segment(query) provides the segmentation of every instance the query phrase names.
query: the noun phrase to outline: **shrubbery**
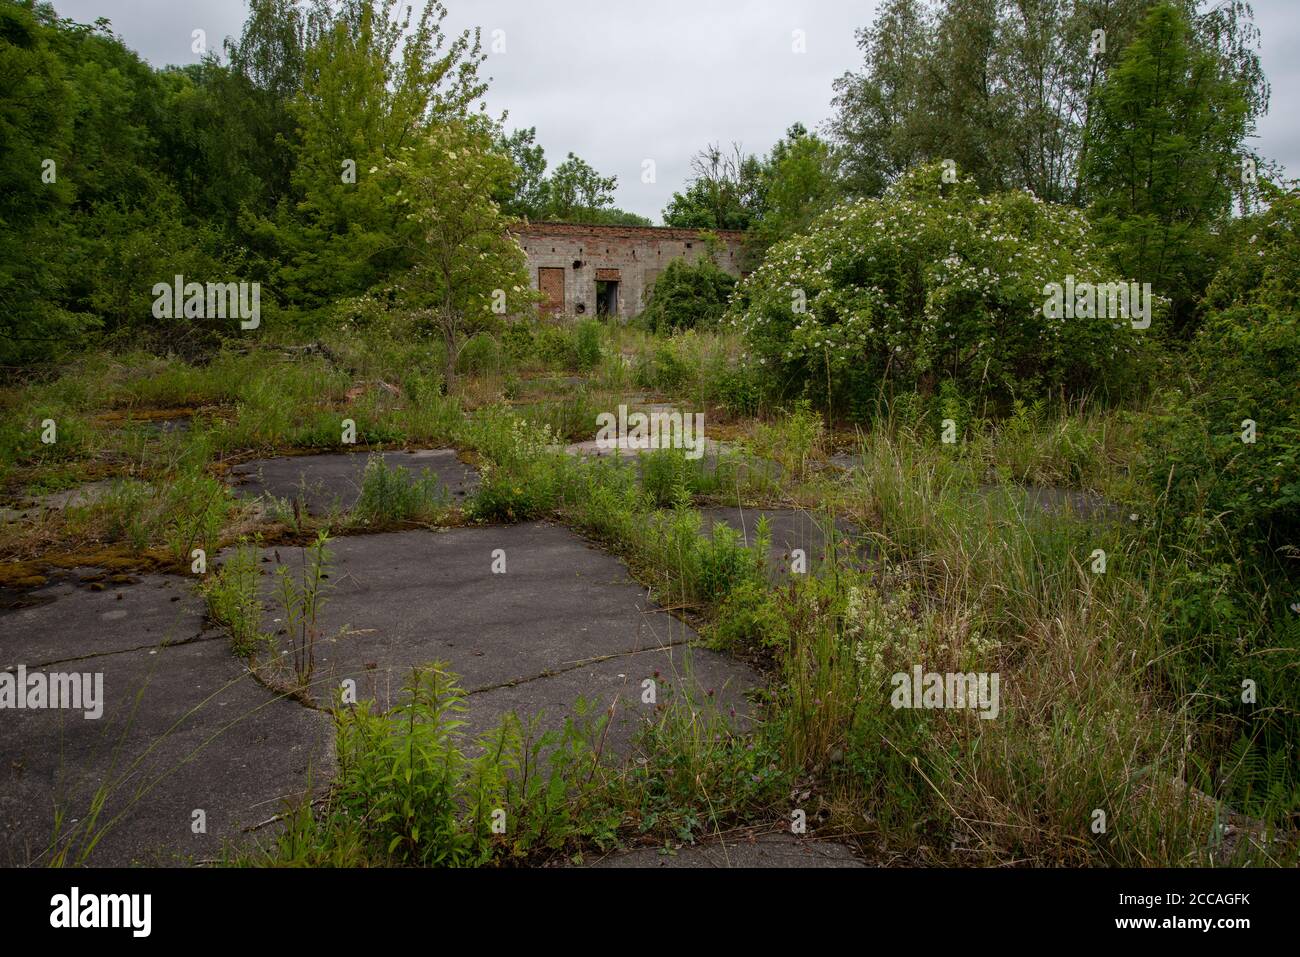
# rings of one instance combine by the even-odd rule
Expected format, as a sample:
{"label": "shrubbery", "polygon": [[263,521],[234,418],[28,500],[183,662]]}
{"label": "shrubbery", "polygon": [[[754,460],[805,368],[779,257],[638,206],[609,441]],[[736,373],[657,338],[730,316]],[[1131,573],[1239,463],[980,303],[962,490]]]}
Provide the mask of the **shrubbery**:
{"label": "shrubbery", "polygon": [[716,325],[723,315],[736,284],[736,279],[716,265],[712,258],[705,256],[693,264],[681,259],[671,260],[656,281],[651,299],[642,314],[642,320],[655,332],[701,328]]}
{"label": "shrubbery", "polygon": [[1044,288],[1048,283],[1120,282],[1095,245],[1084,213],[1044,203],[1023,191],[981,196],[971,182],[943,184],[941,165],[914,169],[880,198],[842,205],[821,217],[808,233],[775,246],[762,266],[743,284],[729,317],[742,330],[771,389],[783,395],[807,395],[825,403],[828,388],[838,407],[858,408],[882,393],[915,391],[930,397],[942,381],[953,381],[964,395],[1002,402],[1062,391],[1077,392],[1122,385],[1139,352],[1140,336],[1125,318],[1048,319],[1044,314]]}
{"label": "shrubbery", "polygon": [[[1167,487],[1173,515],[1194,516],[1204,511],[1218,517],[1246,550],[1260,558],[1300,539],[1300,238],[1300,191],[1276,192],[1268,212],[1237,223],[1236,251],[1215,278],[1206,295],[1207,316],[1186,359],[1191,378],[1187,392],[1175,397],[1173,413],[1150,438],[1155,451],[1149,464],[1150,480],[1159,488]],[[1248,435],[1247,420],[1254,423],[1254,435]]]}

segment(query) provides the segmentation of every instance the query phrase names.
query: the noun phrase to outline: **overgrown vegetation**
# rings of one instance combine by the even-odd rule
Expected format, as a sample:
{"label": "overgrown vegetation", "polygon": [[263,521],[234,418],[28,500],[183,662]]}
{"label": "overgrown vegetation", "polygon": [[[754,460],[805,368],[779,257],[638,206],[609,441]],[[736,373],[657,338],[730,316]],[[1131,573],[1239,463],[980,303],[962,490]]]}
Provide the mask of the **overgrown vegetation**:
{"label": "overgrown vegetation", "polygon": [[[201,575],[207,611],[266,684],[333,713],[338,765],[327,793],[291,807],[276,838],[231,859],[252,864],[473,866],[546,863],[636,843],[685,844],[734,828],[785,829],[796,806],[817,836],[838,836],[883,859],[947,864],[1168,865],[1295,863],[1300,805],[1300,572],[1300,246],[1294,185],[1232,178],[1267,95],[1242,4],[1112,3],[1106,52],[1084,59],[1094,5],[1078,3],[1039,60],[1003,6],[890,0],[862,39],[869,67],[841,80],[829,141],[797,126],[763,159],[708,149],[664,217],[677,226],[749,229],[756,270],[739,282],[708,259],[667,264],[641,323],[538,318],[518,247],[505,236],[510,215],[616,220],[611,181],[573,155],[549,176],[531,130],[510,134],[472,109],[483,93],[476,36],[442,37],[440,4],[405,24],[390,0],[315,5],[259,0],[225,60],[153,71],[105,29],[60,21],[46,4],[0,2],[0,123],[11,190],[0,199],[0,356],[0,479],[17,516],[0,528],[5,586],[32,590],[69,567]],[[417,669],[395,709],[330,700],[313,685],[332,534],[534,519],[558,520],[619,555],[660,604],[765,675],[746,717],[689,698],[686,675],[623,760],[605,748],[610,715],[583,704],[570,716],[511,715],[491,730],[468,733],[465,693],[445,663]],[[299,497],[259,504],[235,498],[227,471],[247,459],[314,450],[368,455],[356,504],[312,516]],[[705,413],[711,446],[700,459],[664,448],[627,460],[570,455],[564,445],[592,438],[598,413],[668,402]],[[265,282],[260,329],[200,316],[155,323],[148,291],[179,273]],[[706,505],[797,508],[848,532],[804,574],[772,559],[770,524],[758,521],[750,540],[699,512]],[[923,671],[1000,677],[998,712],[894,706],[895,677]],[[452,447],[479,470],[478,490],[455,504],[434,476],[388,466],[383,449]],[[1151,312],[1050,308],[1049,288],[1151,283]],[[1012,71],[994,112],[971,109],[973,64]],[[1058,68],[1070,77],[1062,103],[1033,110],[1035,78]],[[337,167],[340,141],[356,155],[352,182]],[[58,178],[33,180],[48,150]]]}

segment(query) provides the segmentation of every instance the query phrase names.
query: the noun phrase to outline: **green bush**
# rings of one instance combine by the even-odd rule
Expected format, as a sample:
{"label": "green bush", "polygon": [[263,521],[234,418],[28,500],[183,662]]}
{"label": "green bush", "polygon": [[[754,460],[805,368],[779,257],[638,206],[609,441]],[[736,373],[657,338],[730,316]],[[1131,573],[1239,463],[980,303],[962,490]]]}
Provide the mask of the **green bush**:
{"label": "green bush", "polygon": [[583,319],[577,325],[575,332],[575,345],[574,352],[577,367],[579,371],[588,371],[596,367],[599,363],[601,355],[601,343],[602,325],[599,321],[592,319]]}
{"label": "green bush", "polygon": [[[1164,408],[1147,423],[1147,452],[1137,470],[1151,496],[1162,503],[1164,520],[1157,528],[1184,556],[1169,585],[1172,611],[1163,623],[1163,635],[1173,651],[1164,665],[1175,682],[1206,692],[1196,698],[1225,734],[1235,735],[1245,752],[1239,769],[1251,770],[1232,799],[1260,815],[1300,808],[1300,777],[1294,761],[1294,741],[1300,733],[1300,717],[1289,703],[1300,699],[1300,617],[1295,611],[1300,582],[1295,545],[1300,537],[1300,327],[1300,192],[1271,190],[1271,208],[1234,224],[1233,253],[1207,291],[1205,320],[1182,363],[1185,385],[1164,395]],[[1242,701],[1242,682],[1250,679],[1260,688],[1257,703]]]}
{"label": "green bush", "polygon": [[1120,282],[1094,245],[1090,224],[1080,211],[1045,204],[1024,191],[981,196],[971,182],[944,184],[938,164],[913,169],[883,197],[841,205],[821,217],[808,233],[775,246],[761,267],[745,281],[728,315],[744,334],[763,376],[775,393],[813,396],[824,404],[828,388],[839,408],[862,408],[887,388],[892,392],[915,391],[927,399],[948,379],[969,399],[1009,402],[1011,398],[1118,387],[1128,382],[1143,339],[1126,318],[1048,318],[1045,307],[1047,284]]}
{"label": "green bush", "polygon": [[709,257],[702,257],[694,264],[682,259],[671,260],[656,280],[651,298],[640,319],[656,332],[701,328],[716,325],[724,314],[737,280],[724,271]]}
{"label": "green bush", "polygon": [[338,771],[333,797],[335,813],[361,826],[376,853],[398,863],[426,866],[461,866],[482,863],[489,855],[492,808],[499,806],[500,786],[471,789],[466,786],[480,776],[478,765],[490,764],[490,755],[471,761],[461,748],[462,714],[467,708],[456,678],[438,663],[427,669],[415,672],[398,705],[386,714],[371,714],[369,702],[337,712]]}
{"label": "green bush", "polygon": [[501,364],[501,349],[495,338],[486,333],[478,333],[464,342],[457,357],[457,372],[464,374],[480,374],[497,370]]}
{"label": "green bush", "polygon": [[262,631],[263,604],[259,594],[258,580],[260,575],[259,550],[255,544],[241,540],[218,570],[206,579],[202,589],[209,617],[226,628],[230,634],[233,652],[238,655],[251,655],[261,648],[270,644],[273,639]]}
{"label": "green bush", "polygon": [[418,476],[412,476],[405,468],[388,466],[381,454],[371,454],[363,474],[361,493],[353,509],[353,520],[362,524],[382,525],[409,521],[430,520],[450,504],[450,495],[435,475],[427,470],[422,470]]}
{"label": "green bush", "polygon": [[[1172,514],[1188,516],[1204,510],[1220,517],[1233,538],[1253,557],[1265,559],[1300,538],[1300,265],[1300,191],[1276,192],[1268,212],[1236,224],[1236,252],[1213,281],[1206,295],[1207,314],[1186,363],[1191,377],[1186,391],[1173,397],[1171,415],[1157,424],[1148,438],[1157,451],[1148,464],[1148,481],[1159,490],[1167,487]],[[1247,420],[1256,424],[1250,437]]]}

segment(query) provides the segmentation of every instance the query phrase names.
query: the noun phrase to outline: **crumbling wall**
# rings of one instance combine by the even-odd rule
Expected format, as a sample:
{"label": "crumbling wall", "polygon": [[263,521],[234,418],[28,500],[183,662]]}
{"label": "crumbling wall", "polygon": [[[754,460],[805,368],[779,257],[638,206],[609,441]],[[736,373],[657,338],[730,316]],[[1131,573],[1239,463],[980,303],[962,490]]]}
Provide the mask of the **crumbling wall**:
{"label": "crumbling wall", "polygon": [[[597,281],[609,280],[618,281],[618,315],[623,318],[635,316],[643,310],[655,281],[667,263],[679,257],[693,262],[708,252],[701,231],[661,227],[605,226],[562,223],[533,223],[516,226],[512,231],[527,255],[531,287],[546,294],[543,312],[577,316],[597,315]],[[741,274],[743,233],[731,231],[716,231],[720,244],[717,259],[719,267],[738,278]],[[563,302],[557,297],[562,287]]]}

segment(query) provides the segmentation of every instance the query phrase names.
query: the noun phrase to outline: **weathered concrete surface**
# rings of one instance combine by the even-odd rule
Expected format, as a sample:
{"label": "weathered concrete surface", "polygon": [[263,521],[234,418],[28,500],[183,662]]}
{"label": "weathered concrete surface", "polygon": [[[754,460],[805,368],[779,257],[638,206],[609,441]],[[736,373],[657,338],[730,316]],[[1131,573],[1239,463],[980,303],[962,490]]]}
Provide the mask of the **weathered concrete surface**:
{"label": "weathered concrete surface", "polygon": [[[0,709],[0,864],[48,861],[57,804],[64,812],[63,834],[83,824],[97,788],[110,789],[99,824],[113,823],[89,859],[90,864],[172,863],[219,856],[223,841],[247,840],[246,828],[270,820],[310,783],[323,787],[333,772],[333,730],[327,713],[277,695],[252,677],[230,651],[224,634],[204,628],[201,602],[182,580],[147,574],[136,584],[96,592],[64,582],[42,588],[44,603],[0,612],[0,663],[34,671],[102,674],[105,712],[95,721],[67,709]],[[356,679],[360,696],[390,707],[414,667],[444,659],[469,693],[468,735],[491,728],[507,711],[554,728],[585,698],[591,718],[613,715],[600,743],[606,755],[626,754],[641,723],[675,701],[742,726],[748,706],[744,691],[760,682],[757,673],[725,656],[687,644],[696,636],[685,624],[651,604],[620,561],[558,525],[535,524],[392,533],[335,540],[313,691],[325,702],[345,676]],[[274,549],[266,550],[267,630],[280,626],[272,594]],[[301,549],[280,547],[281,559],[300,569]],[[191,831],[195,809],[206,814],[206,834]],[[645,679],[654,681],[655,702],[644,701]],[[503,557],[505,574],[492,572]]]}
{"label": "weathered concrete surface", "polygon": [[986,485],[980,487],[980,494],[991,499],[1009,495],[1012,502],[1019,508],[1026,511],[1035,511],[1058,515],[1069,514],[1088,521],[1114,521],[1123,517],[1123,508],[1094,492],[1076,489],[1047,486],[1014,486]]}
{"label": "weathered concrete surface", "polygon": [[684,846],[668,852],[658,848],[641,848],[614,853],[604,858],[590,862],[588,866],[600,868],[860,868],[868,866],[846,845],[787,834],[766,834],[753,839],[729,840]]}
{"label": "weathered concrete surface", "polygon": [[[301,499],[310,513],[320,515],[333,508],[350,509],[360,496],[364,471],[369,458],[367,453],[357,452],[283,457],[253,461],[234,467],[230,473],[236,492],[250,497],[265,494],[288,500]],[[390,468],[405,468],[416,478],[426,470],[437,478],[453,503],[464,498],[476,489],[479,481],[477,470],[461,461],[453,449],[434,449],[409,452],[399,451],[379,453]]]}
{"label": "weathered concrete surface", "polygon": [[[474,728],[492,727],[506,712],[513,712],[526,722],[532,715],[543,715],[543,727],[556,727],[565,715],[573,715],[575,703],[581,698],[587,705],[586,719],[605,718],[605,727],[599,736],[606,754],[625,755],[632,749],[638,730],[666,707],[684,705],[713,724],[714,729],[745,729],[749,707],[743,693],[758,682],[758,677],[728,657],[706,649],[677,645],[579,665],[546,677],[474,693],[469,698],[468,720]],[[652,704],[644,700],[645,680],[654,681],[655,699]]]}
{"label": "weathered concrete surface", "polygon": [[108,493],[118,480],[105,479],[82,484],[74,488],[33,496],[20,497],[0,508],[0,522],[9,523],[38,518],[44,511],[59,511],[73,506],[82,507],[93,504]]}
{"label": "weathered concrete surface", "polygon": [[110,586],[98,592],[64,581],[31,591],[27,596],[35,604],[0,613],[0,671],[24,664],[28,667],[74,661],[81,658],[192,640],[203,631],[203,603],[189,583],[171,576],[149,575],[133,586]]}
{"label": "weathered concrete surface", "polygon": [[[799,509],[747,509],[731,507],[701,508],[702,531],[708,535],[716,524],[721,523],[740,531],[746,545],[756,544],[759,520],[767,518],[771,536],[768,554],[768,566],[774,580],[780,580],[791,573],[792,554],[794,549],[804,549],[810,571],[825,559],[830,523],[814,513]],[[853,526],[838,518],[834,523],[836,550],[845,560],[862,561]]]}
{"label": "weathered concrete surface", "polygon": [[[82,709],[0,710],[0,864],[47,863],[58,803],[64,814],[63,835],[73,835],[73,848],[85,845],[84,822],[97,788],[105,787],[109,794],[97,826],[112,823],[87,861],[94,865],[167,863],[218,856],[224,840],[245,841],[243,829],[281,813],[285,796],[301,793],[310,777],[327,782],[332,769],[332,731],[328,716],[277,696],[258,684],[229,650],[223,636],[203,632],[198,609],[189,601],[172,602],[174,588],[152,576],[115,594],[76,589],[48,604],[0,615],[6,660],[27,666],[28,671],[102,674],[103,714],[99,719],[85,719]],[[206,833],[193,833],[193,811],[206,814]],[[104,609],[128,612],[124,617],[104,619]]]}
{"label": "weathered concrete surface", "polygon": [[[356,680],[359,697],[374,699],[380,708],[391,708],[414,667],[445,660],[469,693],[474,730],[486,730],[508,709],[526,718],[542,710],[558,722],[581,695],[605,709],[617,696],[619,715],[652,711],[640,705],[641,682],[656,671],[671,679],[676,673],[692,679],[674,683],[698,701],[707,701],[710,688],[723,709],[744,709],[743,689],[758,683],[758,675],[739,663],[707,650],[683,647],[696,636],[687,625],[654,606],[618,560],[563,527],[537,522],[519,525],[389,533],[342,538],[332,542],[331,586],[319,623],[323,636],[316,644],[315,696],[325,703],[344,679]],[[281,558],[292,568],[300,568],[300,550],[280,548]],[[264,584],[269,601],[273,579],[271,562],[265,564]],[[273,629],[280,613],[269,603],[267,623]],[[493,573],[494,559],[504,559],[505,573]]]}

